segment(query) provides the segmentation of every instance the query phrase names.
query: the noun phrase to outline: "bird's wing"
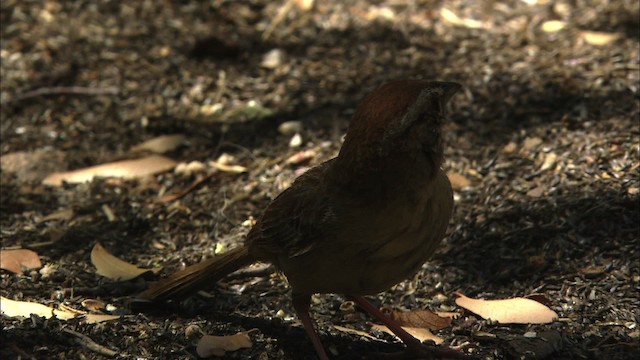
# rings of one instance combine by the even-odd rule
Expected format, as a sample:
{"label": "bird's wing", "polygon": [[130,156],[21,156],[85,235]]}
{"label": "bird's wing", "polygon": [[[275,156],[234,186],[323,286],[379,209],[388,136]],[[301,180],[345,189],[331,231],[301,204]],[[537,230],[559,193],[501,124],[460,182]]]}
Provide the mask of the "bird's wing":
{"label": "bird's wing", "polygon": [[[322,189],[322,178],[324,173],[331,165],[331,160],[309,170],[298,178],[292,185],[273,200],[247,236],[247,243],[258,255],[263,254],[293,257],[301,255],[311,250],[316,242],[328,240],[331,236],[331,231],[336,228],[338,218],[331,200]],[[272,255],[266,258],[274,258]]]}

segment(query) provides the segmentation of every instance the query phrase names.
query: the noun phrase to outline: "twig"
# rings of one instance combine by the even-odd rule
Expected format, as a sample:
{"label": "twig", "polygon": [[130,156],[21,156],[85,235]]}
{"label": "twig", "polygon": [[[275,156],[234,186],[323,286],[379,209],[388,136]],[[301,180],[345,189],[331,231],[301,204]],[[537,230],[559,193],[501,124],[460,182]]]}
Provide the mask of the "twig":
{"label": "twig", "polygon": [[225,279],[238,279],[250,277],[267,277],[276,270],[274,266],[270,264],[263,264],[256,267],[252,267],[238,270],[226,276]]}
{"label": "twig", "polygon": [[197,189],[209,180],[220,173],[216,172],[208,175],[196,181],[186,189],[182,190],[177,193],[169,194],[165,195],[155,201],[162,203],[174,201],[179,199],[183,197],[193,191]]}
{"label": "twig", "polygon": [[72,330],[65,328],[64,327],[63,331],[76,337],[76,342],[88,349],[95,352],[108,357],[112,357],[118,354],[113,350],[107,348],[94,342],[92,339],[87,336]]}
{"label": "twig", "polygon": [[43,87],[17,95],[4,102],[9,103],[16,102],[39,96],[54,95],[63,95],[67,94],[86,95],[94,96],[105,95],[118,95],[120,92],[118,88],[114,87],[100,88],[96,88],[76,86],[60,86],[56,87]]}

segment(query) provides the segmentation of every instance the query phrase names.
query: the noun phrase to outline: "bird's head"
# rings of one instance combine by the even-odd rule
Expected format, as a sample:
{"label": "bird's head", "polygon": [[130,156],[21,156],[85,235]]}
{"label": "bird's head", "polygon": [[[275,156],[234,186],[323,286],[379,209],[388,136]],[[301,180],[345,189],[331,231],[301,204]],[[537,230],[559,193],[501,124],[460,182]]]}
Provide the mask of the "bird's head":
{"label": "bird's head", "polygon": [[367,157],[373,157],[384,156],[395,151],[414,153],[424,153],[440,157],[442,150],[440,132],[444,118],[446,105],[449,100],[461,86],[457,83],[449,82],[414,80],[400,80],[386,83],[374,90],[363,99],[358,106],[348,129],[346,137],[339,156],[355,157],[358,161]]}

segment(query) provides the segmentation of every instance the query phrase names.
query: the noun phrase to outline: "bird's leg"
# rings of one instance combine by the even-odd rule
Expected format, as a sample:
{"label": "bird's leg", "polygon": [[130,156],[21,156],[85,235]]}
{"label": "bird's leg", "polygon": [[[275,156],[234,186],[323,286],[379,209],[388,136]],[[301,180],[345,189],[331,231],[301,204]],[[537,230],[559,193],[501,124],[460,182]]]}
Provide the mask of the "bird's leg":
{"label": "bird's leg", "polygon": [[383,313],[377,308],[361,296],[348,296],[348,298],[355,302],[360,307],[385,325],[406,345],[408,350],[414,357],[417,356],[429,358],[460,359],[469,359],[469,357],[463,353],[447,347],[438,348],[425,345],[406,331],[395,321]]}
{"label": "bird's leg", "polygon": [[306,331],[313,345],[320,360],[329,360],[326,352],[322,344],[309,313],[311,294],[293,294],[292,296],[292,300],[294,308]]}

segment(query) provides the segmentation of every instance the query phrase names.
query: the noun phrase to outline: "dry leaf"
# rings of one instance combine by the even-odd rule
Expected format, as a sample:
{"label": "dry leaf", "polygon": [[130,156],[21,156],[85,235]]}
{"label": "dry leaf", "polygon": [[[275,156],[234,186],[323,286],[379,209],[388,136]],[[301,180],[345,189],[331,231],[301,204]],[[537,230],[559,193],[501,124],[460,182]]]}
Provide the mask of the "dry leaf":
{"label": "dry leaf", "polygon": [[48,215],[39,220],[38,222],[43,222],[55,220],[60,220],[67,221],[74,217],[74,212],[72,208],[66,208],[68,209],[63,209]]}
{"label": "dry leaf", "polygon": [[60,319],[65,320],[76,317],[75,313],[55,309],[39,303],[19,301],[12,300],[4,297],[0,297],[1,311],[5,316],[12,317],[29,317],[33,314],[43,317],[48,318],[55,316]]}
{"label": "dry leaf", "polygon": [[470,182],[466,177],[461,174],[455,172],[451,172],[447,174],[447,175],[451,184],[453,189],[456,190],[461,190],[469,187],[470,186]]}
{"label": "dry leaf", "polygon": [[377,340],[377,338],[373,336],[366,332],[359,330],[345,327],[337,325],[333,325],[335,329],[343,332],[365,337],[373,340]]}
{"label": "dry leaf", "polygon": [[83,307],[90,311],[101,311],[105,309],[107,304],[104,302],[100,300],[90,299],[86,299],[81,302],[81,303]]}
{"label": "dry leaf", "polygon": [[215,168],[220,171],[224,172],[237,173],[242,173],[247,172],[247,168],[243,166],[237,165],[229,165],[214,161],[209,161],[209,165]]}
{"label": "dry leaf", "polygon": [[183,144],[186,138],[184,135],[178,134],[173,135],[165,135],[154,138],[132,147],[131,150],[133,152],[138,152],[147,151],[160,154],[170,151],[174,149]]}
{"label": "dry leaf", "polygon": [[508,154],[512,153],[515,151],[517,147],[516,143],[512,142],[509,142],[508,144],[504,146],[503,151]]}
{"label": "dry leaf", "polygon": [[302,150],[304,151],[300,151],[289,157],[286,161],[287,164],[295,165],[299,165],[308,162],[316,156],[316,152],[313,150]]}
{"label": "dry leaf", "polygon": [[454,25],[462,26],[475,29],[484,27],[483,26],[482,22],[477,20],[466,18],[462,19],[452,11],[445,8],[441,8],[440,13],[441,17],[446,21]]}
{"label": "dry leaf", "polygon": [[101,314],[85,314],[84,317],[84,321],[89,324],[93,324],[105,321],[109,321],[119,319],[120,317],[119,315]]}
{"label": "dry leaf", "polygon": [[96,243],[91,253],[91,260],[97,270],[97,274],[118,281],[124,281],[132,279],[151,271],[155,273],[161,270],[161,268],[147,269],[143,269],[122,260],[114,256],[104,249],[100,243]]}
{"label": "dry leaf", "polygon": [[41,268],[42,266],[41,262],[37,253],[31,250],[25,249],[18,249],[14,250],[0,250],[0,268],[22,275],[24,270],[35,269]]}
{"label": "dry leaf", "polygon": [[312,8],[314,4],[314,0],[294,0],[295,3],[298,8],[303,11],[307,11],[311,9]]}
{"label": "dry leaf", "polygon": [[366,16],[367,20],[370,21],[380,19],[391,21],[395,20],[396,16],[394,12],[390,7],[384,6],[371,6],[368,10]]}
{"label": "dry leaf", "polygon": [[247,333],[241,332],[234,335],[228,336],[219,336],[205,335],[198,341],[196,349],[197,354],[201,357],[224,356],[227,351],[233,351],[244,348],[251,348],[252,344],[251,340]]}
{"label": "dry leaf", "polygon": [[485,300],[469,298],[460,293],[456,293],[459,297],[455,300],[456,304],[484,318],[503,323],[538,324],[550,323],[558,317],[556,313],[546,306],[534,300],[523,298],[516,298],[500,300]]}
{"label": "dry leaf", "polygon": [[554,152],[550,152],[545,155],[545,157],[544,161],[540,169],[540,171],[545,171],[551,168],[556,162],[557,156]]}
{"label": "dry leaf", "polygon": [[526,137],[523,143],[523,147],[527,150],[532,150],[542,143],[542,139],[541,139],[537,137]]}
{"label": "dry leaf", "polygon": [[[414,337],[422,342],[426,340],[432,341],[436,344],[441,344],[445,340],[435,335],[429,330],[425,328],[401,327],[406,331]],[[371,328],[382,331],[392,335],[397,336],[393,332],[383,325],[373,324]]]}
{"label": "dry leaf", "polygon": [[580,37],[586,42],[592,45],[600,46],[608,44],[616,40],[620,37],[620,34],[615,33],[611,33],[592,31],[580,31]]}
{"label": "dry leaf", "polygon": [[566,27],[566,23],[562,21],[556,20],[551,20],[549,21],[545,21],[541,26],[542,30],[545,32],[557,32],[561,30]]}
{"label": "dry leaf", "polygon": [[404,327],[423,328],[427,328],[431,330],[438,330],[446,327],[451,324],[451,317],[442,317],[428,310],[406,311],[396,311],[388,312],[389,317],[397,322]]}
{"label": "dry leaf", "polygon": [[526,194],[528,196],[536,198],[542,196],[544,193],[544,187],[540,186],[538,186],[528,191]]}
{"label": "dry leaf", "polygon": [[119,161],[90,167],[68,172],[60,172],[51,174],[43,180],[43,185],[57,186],[61,186],[63,182],[72,183],[80,183],[92,181],[96,177],[115,177],[127,179],[138,178],[172,169],[177,164],[174,160],[158,155],[153,155],[140,159]]}

